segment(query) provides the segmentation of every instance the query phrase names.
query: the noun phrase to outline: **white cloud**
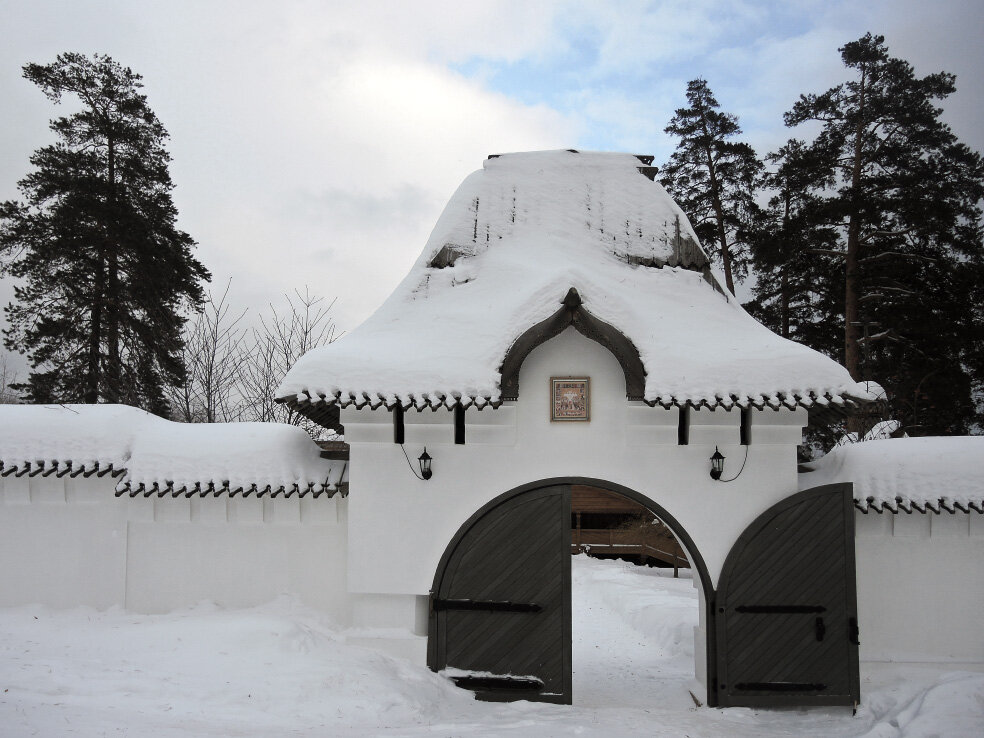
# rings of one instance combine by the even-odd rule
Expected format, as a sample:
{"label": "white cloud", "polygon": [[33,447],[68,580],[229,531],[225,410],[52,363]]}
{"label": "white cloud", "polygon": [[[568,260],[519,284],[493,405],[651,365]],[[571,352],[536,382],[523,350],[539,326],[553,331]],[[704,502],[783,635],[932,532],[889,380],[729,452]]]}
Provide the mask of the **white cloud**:
{"label": "white cloud", "polygon": [[643,70],[652,65],[676,65],[698,59],[722,45],[727,37],[747,25],[757,15],[752,4],[735,0],[720,2],[712,0],[664,0],[655,3],[636,0],[628,6],[606,6],[619,8],[619,15],[604,17],[600,11],[598,25],[605,30],[600,57],[601,71],[613,72],[632,69]]}
{"label": "white cloud", "polygon": [[[540,46],[549,28],[550,10],[525,9],[520,3],[493,3],[477,14],[448,3],[403,4],[375,3],[356,11],[353,4],[209,4],[189,2],[146,6],[141,13],[126,12],[123,5],[99,4],[50,17],[56,5],[25,7],[12,15],[11,43],[0,57],[0,95],[26,103],[16,129],[32,133],[0,143],[0,196],[13,196],[12,182],[27,172],[29,150],[48,139],[43,127],[53,112],[39,91],[17,77],[25,61],[47,62],[60,50],[103,51],[143,74],[150,103],[171,133],[172,173],[181,226],[200,242],[198,254],[221,284],[232,275],[234,301],[261,306],[284,292],[307,284],[320,293],[338,296],[336,321],[349,330],[382,301],[417,256],[442,206],[462,178],[494,151],[570,146],[578,134],[573,122],[546,107],[521,104],[449,69],[443,60],[464,57],[474,44],[499,58],[517,58]],[[50,43],[44,50],[22,30],[36,28],[45,15]],[[520,32],[497,9],[514,5]]]}
{"label": "white cloud", "polygon": [[[279,290],[314,279],[318,290],[339,294],[339,310],[359,317],[348,318],[349,327],[385,297],[417,255],[444,202],[463,177],[494,151],[562,146],[573,138],[573,129],[561,116],[544,108],[524,106],[487,91],[449,71],[427,62],[374,61],[366,53],[351,61],[337,61],[318,83],[286,84],[276,90],[276,114],[259,117],[236,132],[235,143],[239,158],[248,153],[254,172],[224,198],[228,210],[250,209],[237,224],[221,221],[202,246],[218,253],[225,264],[232,258],[251,284],[264,279],[279,284]],[[188,172],[188,194],[201,203],[194,176]],[[194,205],[181,210],[191,218]]]}
{"label": "white cloud", "polygon": [[851,0],[803,1],[785,3],[684,2],[673,0],[641,2],[582,5],[566,20],[567,28],[592,28],[599,51],[590,68],[579,71],[582,88],[562,98],[562,107],[585,120],[586,131],[625,148],[650,150],[661,161],[672,144],[661,132],[676,107],[684,105],[686,82],[697,77],[706,78],[724,110],[738,115],[747,140],[763,154],[780,146],[790,135],[805,136],[806,130],[784,128],[782,116],[802,93],[822,91],[847,79],[837,48],[869,31],[884,34],[891,54],[910,60],[919,76],[946,69],[957,74],[958,93],[943,103],[945,116],[961,139],[978,150],[984,149],[984,132],[979,123],[984,114],[984,88],[976,81],[984,64],[984,46],[978,41],[984,18],[984,6],[972,0],[926,3],[921,0],[875,0],[862,4]]}
{"label": "white cloud", "polygon": [[297,17],[297,22],[310,30],[312,16],[322,14],[327,28],[344,29],[346,37],[350,32],[379,39],[377,46],[400,58],[416,58],[441,63],[458,63],[477,57],[507,62],[554,53],[566,46],[566,39],[556,32],[557,17],[567,13],[571,3],[561,0],[490,0],[463,3],[459,0],[418,0],[414,2],[393,2],[385,0],[371,0],[359,3],[332,3],[326,12],[319,12],[326,6],[316,1],[306,3],[304,12]]}

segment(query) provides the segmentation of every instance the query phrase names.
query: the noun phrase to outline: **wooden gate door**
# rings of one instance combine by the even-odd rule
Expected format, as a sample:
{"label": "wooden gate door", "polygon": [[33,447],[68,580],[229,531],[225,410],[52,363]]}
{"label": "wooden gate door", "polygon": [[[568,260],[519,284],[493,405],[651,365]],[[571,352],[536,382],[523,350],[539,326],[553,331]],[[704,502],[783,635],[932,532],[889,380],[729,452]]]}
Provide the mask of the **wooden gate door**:
{"label": "wooden gate door", "polygon": [[570,486],[558,485],[521,493],[477,514],[452,541],[431,595],[429,664],[436,672],[447,668],[458,685],[475,691],[479,699],[499,701],[528,700],[571,704]]}
{"label": "wooden gate door", "polygon": [[851,484],[833,484],[801,492],[777,504],[757,519],[736,542],[725,563],[716,598],[717,651],[718,657],[717,692],[720,706],[823,705],[850,705],[859,702],[858,632],[855,578],[854,535],[854,511]]}

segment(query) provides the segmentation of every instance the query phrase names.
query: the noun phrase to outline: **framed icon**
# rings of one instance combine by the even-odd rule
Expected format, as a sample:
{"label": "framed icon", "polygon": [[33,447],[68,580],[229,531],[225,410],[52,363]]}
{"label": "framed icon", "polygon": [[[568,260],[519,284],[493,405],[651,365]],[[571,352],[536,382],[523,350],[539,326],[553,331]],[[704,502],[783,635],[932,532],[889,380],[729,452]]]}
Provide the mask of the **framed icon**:
{"label": "framed icon", "polygon": [[550,381],[551,415],[551,421],[590,421],[590,377],[551,377]]}

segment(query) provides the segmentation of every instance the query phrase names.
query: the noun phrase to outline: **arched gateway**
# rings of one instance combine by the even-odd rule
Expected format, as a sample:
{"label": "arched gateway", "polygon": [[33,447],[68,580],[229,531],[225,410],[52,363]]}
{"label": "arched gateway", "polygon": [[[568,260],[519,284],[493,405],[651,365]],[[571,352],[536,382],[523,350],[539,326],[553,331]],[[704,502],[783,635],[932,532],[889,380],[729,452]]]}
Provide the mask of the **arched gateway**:
{"label": "arched gateway", "polygon": [[697,576],[705,609],[707,670],[713,688],[707,696],[711,705],[746,705],[803,704],[805,697],[816,704],[855,704],[859,701],[858,638],[853,549],[853,503],[849,485],[831,485],[800,493],[771,507],[746,529],[729,554],[717,594],[702,558],[690,536],[665,509],[639,492],[597,479],[559,478],[532,483],[504,493],[481,508],[458,530],[442,557],[431,588],[427,664],[434,670],[447,672],[459,686],[474,690],[481,699],[496,701],[523,700],[572,703],[570,532],[571,485],[584,485],[616,492],[647,507],[671,530],[683,546]]}
{"label": "arched gateway", "polygon": [[571,486],[584,485],[617,493],[646,507],[664,522],[682,544],[706,594],[711,584],[705,565],[688,534],[664,508],[636,491],[602,480],[571,477],[543,480],[506,492],[480,509],[460,528],[448,546],[437,569],[432,590],[428,638],[428,666],[437,671],[448,670],[458,685],[475,690],[480,698],[490,700],[523,699],[571,704],[572,698],[571,675],[571,617],[570,534]]}
{"label": "arched gateway", "polygon": [[[840,414],[872,396],[831,359],[773,334],[754,320],[716,284],[687,218],[653,179],[648,157],[563,151],[493,156],[456,191],[408,277],[370,319],[339,341],[306,354],[285,378],[277,397],[317,422],[345,429],[353,489],[347,515],[347,579],[355,620],[391,632],[402,628],[416,634],[393,648],[440,669],[454,666],[457,680],[489,697],[570,701],[570,485],[580,480],[626,495],[655,512],[686,548],[702,585],[704,609],[694,668],[711,704],[827,704],[857,700],[857,650],[840,646],[853,636],[853,561],[844,548],[851,539],[844,489],[825,492],[811,502],[797,499],[796,449],[804,426]],[[434,474],[418,474],[414,461],[426,448]],[[726,458],[724,474],[709,474],[711,456]]]}

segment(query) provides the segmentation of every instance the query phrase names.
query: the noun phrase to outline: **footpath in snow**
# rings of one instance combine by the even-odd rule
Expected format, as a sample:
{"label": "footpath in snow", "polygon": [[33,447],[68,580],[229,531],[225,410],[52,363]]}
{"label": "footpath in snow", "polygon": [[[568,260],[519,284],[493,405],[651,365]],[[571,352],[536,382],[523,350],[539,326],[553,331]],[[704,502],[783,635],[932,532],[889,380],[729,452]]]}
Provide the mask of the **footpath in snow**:
{"label": "footpath in snow", "polygon": [[688,691],[693,688],[693,628],[697,620],[697,595],[689,579],[672,579],[671,572],[574,557],[574,706],[481,703],[424,668],[346,644],[345,634],[318,613],[287,598],[254,609],[226,611],[207,605],[159,616],[81,609],[54,611],[40,606],[0,609],[0,736],[471,736],[769,736],[981,736],[984,732],[984,665],[926,665],[862,664],[862,706],[853,718],[849,709],[721,710],[696,707]]}

